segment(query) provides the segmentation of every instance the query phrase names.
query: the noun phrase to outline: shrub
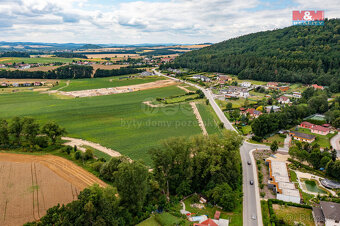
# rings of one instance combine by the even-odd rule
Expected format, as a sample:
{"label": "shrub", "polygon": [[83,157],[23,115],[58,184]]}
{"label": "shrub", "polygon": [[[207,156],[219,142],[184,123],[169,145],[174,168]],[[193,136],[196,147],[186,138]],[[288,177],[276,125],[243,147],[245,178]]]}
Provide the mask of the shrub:
{"label": "shrub", "polygon": [[84,160],[88,160],[93,159],[94,155],[93,156],[93,151],[89,149],[86,149],[85,153],[83,155]]}
{"label": "shrub", "polygon": [[265,192],[260,192],[260,195],[262,198],[265,197]]}
{"label": "shrub", "polygon": [[263,189],[264,188],[264,184],[261,183],[260,185],[260,189]]}
{"label": "shrub", "polygon": [[198,203],[200,199],[199,195],[195,193],[192,197],[192,202],[197,203]]}
{"label": "shrub", "polygon": [[82,157],[82,153],[80,151],[76,151],[74,157],[77,161],[78,160]]}
{"label": "shrub", "polygon": [[100,172],[100,170],[103,164],[103,162],[99,161],[96,162],[91,165],[94,171],[95,170],[96,172]]}

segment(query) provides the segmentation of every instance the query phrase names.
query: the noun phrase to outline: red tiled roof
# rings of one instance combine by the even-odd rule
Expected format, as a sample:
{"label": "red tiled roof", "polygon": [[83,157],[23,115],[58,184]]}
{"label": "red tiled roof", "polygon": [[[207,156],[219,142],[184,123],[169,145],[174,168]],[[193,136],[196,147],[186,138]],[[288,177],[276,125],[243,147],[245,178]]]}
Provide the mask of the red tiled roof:
{"label": "red tiled roof", "polygon": [[285,96],[280,96],[282,97],[278,98],[278,100],[287,101],[289,98]]}
{"label": "red tiled roof", "polygon": [[200,223],[198,224],[194,224],[197,226],[217,226],[219,225],[215,223],[212,219],[208,218],[207,220]]}
{"label": "red tiled roof", "polygon": [[302,125],[309,128],[315,125],[309,122],[305,121],[300,124],[301,125]]}
{"label": "red tiled roof", "polygon": [[214,217],[214,219],[219,220],[221,212],[220,211],[216,211]]}
{"label": "red tiled roof", "polygon": [[311,128],[314,130],[316,130],[324,132],[329,132],[329,128],[326,128],[322,126],[316,125],[315,125]]}
{"label": "red tiled roof", "polygon": [[323,86],[320,86],[316,84],[313,84],[312,87],[316,89],[323,89]]}

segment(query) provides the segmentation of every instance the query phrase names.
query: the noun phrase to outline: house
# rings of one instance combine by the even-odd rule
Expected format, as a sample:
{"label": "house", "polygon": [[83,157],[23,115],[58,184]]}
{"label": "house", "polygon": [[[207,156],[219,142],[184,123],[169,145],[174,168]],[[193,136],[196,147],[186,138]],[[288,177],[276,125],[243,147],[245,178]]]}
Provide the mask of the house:
{"label": "house", "polygon": [[153,72],[152,72],[145,71],[139,74],[142,76],[153,76],[154,75]]}
{"label": "house", "polygon": [[34,82],[34,86],[41,86],[43,84],[40,82]]}
{"label": "house", "polygon": [[1,84],[2,87],[7,87],[8,85],[8,84],[4,82],[2,83]]}
{"label": "house", "polygon": [[305,121],[303,122],[298,126],[301,128],[305,128],[310,129],[315,125],[309,122]]}
{"label": "house", "polygon": [[212,219],[208,218],[208,219],[204,221],[199,223],[195,223],[194,226],[228,226],[229,224],[229,220],[223,219]]}
{"label": "house", "polygon": [[276,82],[268,82],[267,85],[267,87],[273,87],[271,88],[275,87],[278,87],[278,83]]}
{"label": "house", "polygon": [[17,83],[13,83],[12,86],[15,87],[19,87],[19,84]]}
{"label": "house", "polygon": [[277,99],[280,104],[287,104],[291,103],[289,97],[285,96],[282,96]]}
{"label": "house", "polygon": [[322,86],[320,86],[316,84],[314,84],[310,87],[314,87],[312,88],[317,89],[323,90],[325,88]]}
{"label": "house", "polygon": [[211,79],[203,75],[195,75],[191,78],[196,79],[198,79],[204,82],[210,82],[211,80]]}
{"label": "house", "polygon": [[221,211],[220,213],[220,211],[216,211],[214,217],[214,219],[219,220],[220,218]]}
{"label": "house", "polygon": [[230,76],[224,75],[219,75],[218,78],[220,84],[225,84],[227,82],[232,81],[232,78]]}
{"label": "house", "polygon": [[277,199],[282,200],[288,202],[300,203],[301,200],[299,190],[295,188],[294,182],[293,184],[290,180],[290,179],[286,162],[277,160],[272,157],[270,157],[266,159],[266,165],[268,165],[269,169],[269,175],[268,188],[272,189],[276,194],[277,198]]}
{"label": "house", "polygon": [[311,129],[311,132],[316,134],[323,135],[327,135],[330,131],[330,129],[319,125],[313,125]]}
{"label": "house", "polygon": [[265,109],[267,113],[271,113],[273,110],[273,112],[277,112],[280,111],[280,107],[278,106],[272,105],[274,106],[266,106]]}
{"label": "house", "polygon": [[289,86],[282,86],[277,88],[279,89],[279,90],[283,92],[285,92],[289,90]]}
{"label": "house", "polygon": [[302,96],[300,92],[293,92],[293,97],[296,98],[300,99]]}
{"label": "house", "polygon": [[251,85],[251,82],[243,82],[239,85],[242,87],[248,88],[251,87],[252,83]]}
{"label": "house", "polygon": [[312,212],[315,224],[317,225],[334,226],[340,226],[340,204],[338,203],[330,202],[320,201],[320,206],[318,207],[313,207],[313,212]]}
{"label": "house", "polygon": [[299,132],[295,131],[290,131],[289,134],[291,136],[295,139],[300,141],[305,142],[312,143],[315,139],[316,137],[313,135]]}
{"label": "house", "polygon": [[248,109],[242,113],[246,115],[246,114],[250,114],[248,115],[253,118],[257,118],[263,113],[259,111],[258,111],[253,108],[249,108],[251,109]]}

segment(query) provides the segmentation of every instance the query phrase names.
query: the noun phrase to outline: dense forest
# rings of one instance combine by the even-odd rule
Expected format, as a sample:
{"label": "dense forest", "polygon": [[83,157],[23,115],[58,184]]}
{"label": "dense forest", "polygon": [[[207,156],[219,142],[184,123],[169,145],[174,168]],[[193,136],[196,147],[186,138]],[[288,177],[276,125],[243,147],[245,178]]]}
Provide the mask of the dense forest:
{"label": "dense forest", "polygon": [[134,74],[143,72],[145,70],[135,69],[137,68],[126,67],[122,67],[122,68],[110,70],[98,69],[96,71],[94,77],[106,77],[117,76],[130,74]]}
{"label": "dense forest", "polygon": [[5,52],[1,54],[0,53],[0,57],[17,57],[26,58],[30,58],[30,53],[26,52]]}
{"label": "dense forest", "polygon": [[29,79],[33,78],[40,79],[72,79],[87,78],[91,78],[91,76],[93,71],[93,67],[91,66],[68,65],[67,65],[66,66],[62,66],[58,68],[51,71],[43,72],[45,71],[33,71],[35,72],[20,70],[11,71],[7,70],[0,70],[0,78],[4,78]]}
{"label": "dense forest", "polygon": [[[113,185],[113,187],[101,188],[97,186],[93,186],[82,191],[76,200],[64,206],[59,205],[49,209],[46,215],[37,222],[28,223],[27,225],[135,225],[147,218],[155,211],[161,212],[165,210],[176,216],[182,217],[178,210],[173,210],[172,206],[184,197],[196,192],[204,195],[212,205],[217,204],[227,211],[233,211],[242,204],[242,180],[241,163],[239,148],[242,142],[242,138],[232,131],[224,131],[223,135],[202,136],[171,138],[164,141],[161,147],[149,150],[153,161],[153,171],[149,172],[147,167],[140,161],[131,161],[123,156],[104,162],[98,160],[92,165],[94,170],[98,172],[100,178]],[[73,152],[70,146],[67,152],[71,156],[83,155],[79,151]]]}
{"label": "dense forest", "polygon": [[189,52],[182,55],[177,58],[172,65],[165,65],[165,67],[178,67],[189,68],[201,71],[218,72],[238,75],[239,79],[250,79],[266,81],[295,82],[301,82],[306,84],[315,83],[322,85],[329,86],[332,92],[340,92],[340,19],[325,19],[325,26],[293,26],[281,29],[250,34],[228,40],[199,50]]}
{"label": "dense forest", "polygon": [[84,55],[79,53],[67,52],[55,52],[54,55],[58,57],[69,58],[80,58],[87,59],[87,56]]}

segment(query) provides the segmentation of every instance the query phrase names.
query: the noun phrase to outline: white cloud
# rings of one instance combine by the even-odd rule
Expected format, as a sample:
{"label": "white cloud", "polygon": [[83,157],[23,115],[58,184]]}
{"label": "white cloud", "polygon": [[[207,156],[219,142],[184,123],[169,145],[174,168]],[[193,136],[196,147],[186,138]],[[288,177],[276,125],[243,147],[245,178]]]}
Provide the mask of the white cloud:
{"label": "white cloud", "polygon": [[[326,17],[335,17],[340,14],[340,6],[336,0],[296,0],[291,6],[270,10],[270,5],[262,3],[258,0],[173,0],[156,2],[140,1],[127,2],[116,5],[105,5],[87,0],[0,0],[0,40],[7,41],[71,42],[104,43],[144,43],[148,42],[159,43],[187,43],[216,42],[241,35],[253,32],[283,27],[291,25],[291,11],[298,9],[326,9]],[[267,5],[264,9],[255,7]]]}

